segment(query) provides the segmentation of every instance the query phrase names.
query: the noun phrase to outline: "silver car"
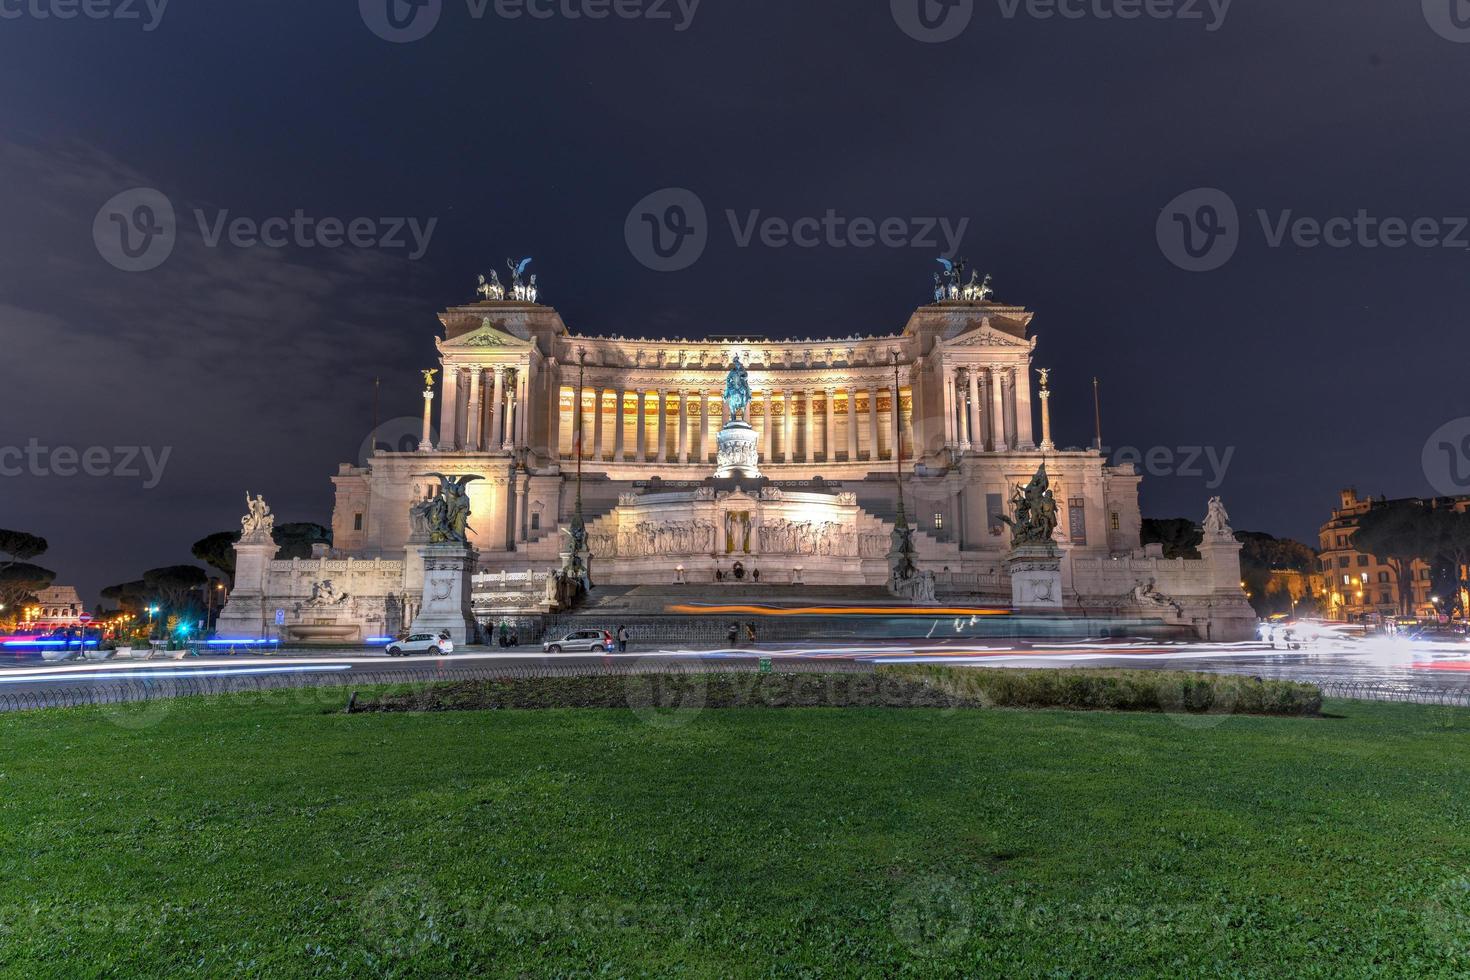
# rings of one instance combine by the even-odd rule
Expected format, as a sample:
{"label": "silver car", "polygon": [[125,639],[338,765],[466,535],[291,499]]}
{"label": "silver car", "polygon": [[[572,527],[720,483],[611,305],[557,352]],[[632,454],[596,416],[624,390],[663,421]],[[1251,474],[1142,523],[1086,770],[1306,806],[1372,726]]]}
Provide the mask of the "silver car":
{"label": "silver car", "polygon": [[426,653],[432,656],[436,656],[442,653],[441,640],[436,634],[430,633],[412,634],[404,639],[395,641],[387,645],[386,651],[389,656],[408,656],[418,653]]}
{"label": "silver car", "polygon": [[580,629],[568,633],[560,638],[543,642],[543,651],[547,653],[578,652],[609,652],[615,647],[611,632],[599,629]]}

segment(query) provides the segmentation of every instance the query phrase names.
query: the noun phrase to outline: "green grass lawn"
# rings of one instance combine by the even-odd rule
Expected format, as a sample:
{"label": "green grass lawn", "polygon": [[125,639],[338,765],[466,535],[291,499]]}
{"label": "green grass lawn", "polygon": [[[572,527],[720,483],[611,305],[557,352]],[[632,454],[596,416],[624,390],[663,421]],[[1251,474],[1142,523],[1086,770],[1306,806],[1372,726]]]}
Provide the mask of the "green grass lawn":
{"label": "green grass lawn", "polygon": [[650,724],[630,710],[452,712],[432,715],[327,713],[320,694],[298,693],[0,716],[0,971],[9,976],[250,975],[687,975],[691,976],[1004,975],[1464,975],[1470,971],[1470,712],[1328,702],[1337,718],[1289,719],[1011,711],[709,709],[676,726]]}

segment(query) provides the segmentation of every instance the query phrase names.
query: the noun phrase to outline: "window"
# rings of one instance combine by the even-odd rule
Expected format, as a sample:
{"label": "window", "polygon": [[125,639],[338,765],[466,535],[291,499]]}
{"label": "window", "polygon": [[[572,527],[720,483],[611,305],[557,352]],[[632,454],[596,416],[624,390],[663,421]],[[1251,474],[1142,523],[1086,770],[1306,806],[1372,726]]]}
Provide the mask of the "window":
{"label": "window", "polygon": [[353,531],[361,531],[363,528],[363,513],[356,513],[354,516],[354,520]]}
{"label": "window", "polygon": [[1340,548],[1345,547],[1346,543],[1346,539],[1345,535],[1340,534],[1336,536],[1336,546]]}
{"label": "window", "polygon": [[1349,564],[1349,560],[1348,556],[1340,556],[1338,559],[1338,567],[1342,568],[1346,568]]}
{"label": "window", "polygon": [[1369,565],[1369,556],[1361,554],[1357,556],[1357,565],[1360,567],[1365,567]]}
{"label": "window", "polygon": [[1116,531],[1120,530],[1120,517],[1118,513],[1114,512],[1110,516],[1110,528],[1112,531]]}
{"label": "window", "polygon": [[943,517],[942,513],[936,512],[933,516],[933,526],[935,530],[943,530]]}
{"label": "window", "polygon": [[1352,584],[1352,577],[1349,575],[1343,575],[1343,585],[1347,586]]}
{"label": "window", "polygon": [[1390,604],[1392,601],[1388,592],[1382,592],[1380,596],[1380,603],[1385,604]]}
{"label": "window", "polygon": [[533,512],[530,517],[530,530],[540,530],[540,518],[541,516],[539,512]]}
{"label": "window", "polygon": [[1390,579],[1388,572],[1379,571],[1378,576],[1378,582],[1384,584],[1389,583]]}

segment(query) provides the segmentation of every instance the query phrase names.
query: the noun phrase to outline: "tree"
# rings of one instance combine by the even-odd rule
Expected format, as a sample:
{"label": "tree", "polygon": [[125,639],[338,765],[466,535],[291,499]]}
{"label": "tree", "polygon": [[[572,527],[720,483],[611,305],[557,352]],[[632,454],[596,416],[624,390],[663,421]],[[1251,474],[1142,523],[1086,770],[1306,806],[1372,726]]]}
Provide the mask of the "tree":
{"label": "tree", "polygon": [[207,536],[195,542],[192,547],[192,556],[219,571],[229,583],[233,583],[235,553],[233,545],[239,541],[241,532],[237,530],[218,532]]}
{"label": "tree", "polygon": [[46,539],[26,532],[0,528],[0,555],[6,556],[5,560],[0,562],[0,569],[8,568],[19,563],[27,562],[47,551],[49,546]]}
{"label": "tree", "polygon": [[115,603],[120,610],[141,617],[150,603],[147,587],[142,579],[116,584],[103,588],[100,592],[101,597]]}
{"label": "tree", "polygon": [[1445,522],[1434,516],[1433,510],[1416,499],[1373,504],[1359,519],[1351,541],[1354,550],[1386,560],[1394,572],[1398,587],[1400,615],[1410,616],[1413,610],[1412,565],[1417,560],[1432,561],[1442,546]]}
{"label": "tree", "polygon": [[319,543],[330,545],[332,541],[331,530],[321,525],[309,522],[281,524],[274,528],[272,537],[277,546],[281,549],[277,557],[282,559],[303,558],[311,558],[312,546]]}
{"label": "tree", "polygon": [[55,572],[29,563],[12,561],[0,568],[0,601],[11,618],[20,618],[24,604],[34,601],[38,593],[51,585],[56,576]]}
{"label": "tree", "polygon": [[209,582],[207,574],[197,566],[185,565],[158,567],[144,572],[143,581],[146,592],[157,599],[160,605],[169,612],[181,614],[199,608],[194,593]]}
{"label": "tree", "polygon": [[1203,541],[1203,534],[1196,522],[1183,518],[1160,519],[1144,518],[1141,527],[1141,544],[1146,545],[1158,543],[1163,545],[1164,557],[1168,559],[1197,559],[1201,557],[1196,547]]}

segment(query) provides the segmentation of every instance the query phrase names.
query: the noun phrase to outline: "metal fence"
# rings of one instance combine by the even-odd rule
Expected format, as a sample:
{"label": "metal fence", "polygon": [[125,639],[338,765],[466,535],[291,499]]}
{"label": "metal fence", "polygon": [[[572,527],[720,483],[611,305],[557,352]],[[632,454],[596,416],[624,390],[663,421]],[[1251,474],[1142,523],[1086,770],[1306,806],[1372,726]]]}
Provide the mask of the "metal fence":
{"label": "metal fence", "polygon": [[[0,693],[0,712],[94,705],[114,705],[188,697],[236,696],[287,691],[297,692],[297,699],[330,708],[345,705],[346,690],[386,686],[402,690],[453,681],[498,680],[598,676],[626,676],[655,673],[692,673],[709,674],[752,673],[762,669],[753,651],[751,660],[718,662],[665,660],[610,664],[488,666],[459,666],[422,672],[409,669],[370,671],[354,670],[315,674],[270,674],[205,677],[170,677],[165,671],[156,676],[80,686],[52,687]],[[1326,698],[1470,708],[1470,688],[1431,688],[1336,680],[1315,682]],[[867,674],[875,671],[873,664],[847,661],[798,661],[775,659],[769,668],[775,672],[791,674]]]}
{"label": "metal fence", "polygon": [[[568,677],[609,676],[621,677],[659,673],[711,674],[754,673],[762,669],[754,654],[751,660],[722,662],[657,660],[639,663],[454,667],[423,673],[409,669],[373,671],[354,670],[315,674],[270,674],[203,677],[170,677],[163,671],[156,677],[69,687],[51,687],[15,692],[0,692],[0,712],[164,700],[181,697],[210,697],[259,694],[284,691],[317,692],[308,699],[325,704],[345,704],[345,688],[389,687],[404,690],[455,681],[481,681]],[[787,674],[871,674],[876,669],[870,664],[850,662],[773,661],[770,666],[772,672]]]}

